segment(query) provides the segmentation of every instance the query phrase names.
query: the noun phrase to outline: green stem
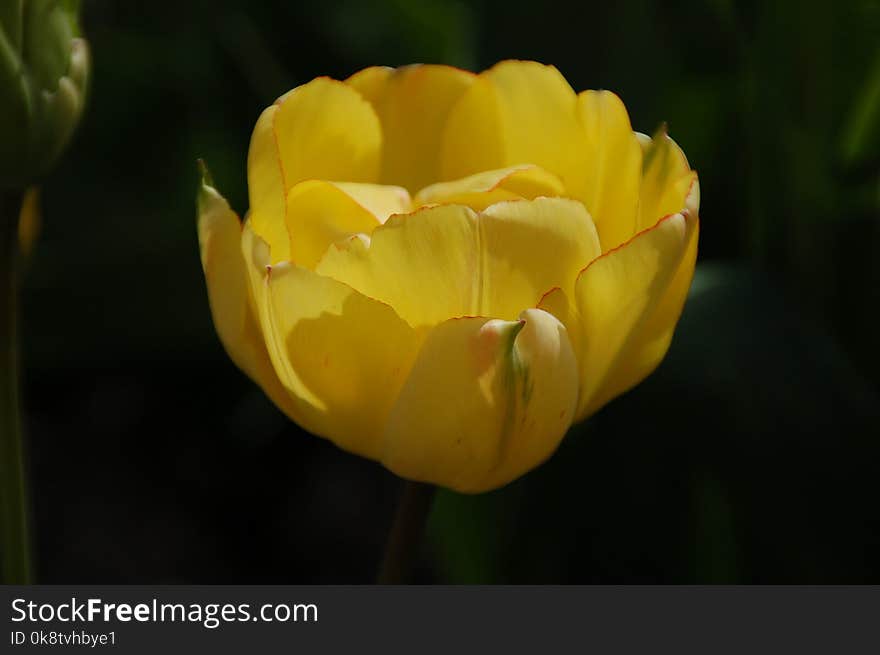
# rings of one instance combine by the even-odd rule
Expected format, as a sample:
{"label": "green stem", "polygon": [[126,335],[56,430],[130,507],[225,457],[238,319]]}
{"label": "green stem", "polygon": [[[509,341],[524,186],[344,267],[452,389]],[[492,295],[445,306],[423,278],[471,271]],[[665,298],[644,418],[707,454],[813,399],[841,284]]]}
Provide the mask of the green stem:
{"label": "green stem", "polygon": [[19,192],[1,191],[0,196],[0,582],[7,584],[29,584],[31,580],[28,524],[24,459],[19,408],[18,369],[19,359],[17,335],[18,307],[18,225],[23,195]]}
{"label": "green stem", "polygon": [[421,543],[435,490],[433,485],[406,480],[388,539],[378,579],[378,584],[405,584],[409,582],[420,552]]}

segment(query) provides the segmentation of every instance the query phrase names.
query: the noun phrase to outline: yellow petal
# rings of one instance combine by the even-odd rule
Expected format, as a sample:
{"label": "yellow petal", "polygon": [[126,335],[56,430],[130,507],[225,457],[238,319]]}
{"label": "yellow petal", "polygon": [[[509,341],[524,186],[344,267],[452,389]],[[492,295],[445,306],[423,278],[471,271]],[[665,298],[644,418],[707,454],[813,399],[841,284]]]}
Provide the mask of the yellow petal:
{"label": "yellow petal", "polygon": [[[635,386],[653,372],[662,361],[668,351],[692,281],[697,256],[699,221],[696,216],[687,216],[683,249],[677,266],[673,266],[672,274],[653,304],[649,306],[616,357],[613,366],[603,384],[597,388],[596,394],[590,401],[585,411],[591,414],[612,399]],[[666,277],[667,273],[656,277]]]}
{"label": "yellow petal", "polygon": [[416,196],[414,203],[416,207],[430,204],[445,203],[464,204],[478,211],[498,202],[517,199],[533,199],[540,196],[553,197],[564,195],[565,190],[560,180],[552,174],[536,166],[524,165],[480,173],[456,181],[436,183],[421,190]]}
{"label": "yellow petal", "polygon": [[598,238],[588,214],[579,202],[560,198],[540,198],[533,201],[519,200],[493,205],[479,215],[466,207],[458,205],[437,205],[406,215],[394,216],[374,231],[369,246],[360,239],[353,239],[330,248],[316,269],[320,274],[332,277],[392,306],[413,327],[432,326],[449,318],[467,315],[490,316],[513,320],[523,308],[534,306],[546,290],[554,286],[571,286],[579,270],[599,254]]}
{"label": "yellow petal", "polygon": [[585,145],[580,175],[571,180],[569,186],[572,196],[584,202],[596,224],[604,251],[610,250],[632,237],[635,232],[642,162],[642,153],[638,139],[633,132],[626,109],[619,97],[609,91],[585,91],[578,95],[577,109],[585,140]]}
{"label": "yellow petal", "polygon": [[383,225],[374,230],[369,245],[356,238],[331,246],[315,270],[319,273],[345,283],[366,295],[391,305],[400,316],[412,326],[432,325],[452,316],[473,314],[475,305],[473,282],[477,276],[476,243],[477,222],[475,214],[468,208],[456,205],[444,205],[420,210],[412,214],[393,216]]}
{"label": "yellow petal", "polygon": [[534,62],[505,61],[482,73],[453,108],[446,126],[442,151],[441,180],[459,179],[482,171],[523,164],[535,164],[558,176],[567,188],[580,171],[585,140],[576,115],[576,95],[557,69]]}
{"label": "yellow petal", "polygon": [[480,214],[480,242],[483,264],[482,297],[481,314],[506,318],[515,316],[525,307],[534,307],[545,292],[556,286],[571,290],[581,269],[601,254],[597,232],[589,215],[580,202],[562,198],[540,198],[533,201],[516,201],[499,203],[488,208]]}
{"label": "yellow petal", "polygon": [[382,102],[388,87],[389,78],[393,76],[395,72],[395,68],[387,66],[370,66],[355,73],[345,80],[345,83],[357,90],[361,95],[365,99],[373,105],[375,111],[378,104]]}
{"label": "yellow petal", "polygon": [[262,388],[277,406],[295,421],[298,414],[295,405],[279,381],[271,364],[254,311],[241,249],[242,229],[238,217],[215,189],[203,179],[198,196],[198,231],[202,263],[213,321],[220,340],[233,362]]}
{"label": "yellow petal", "polygon": [[318,78],[287,93],[261,115],[253,132],[248,158],[248,180],[253,229],[270,245],[273,261],[287,260],[289,240],[284,222],[287,193],[297,183],[307,179],[323,179],[373,183],[378,180],[382,134],[378,119],[370,105],[355,90],[343,83],[326,78]]}
{"label": "yellow petal", "polygon": [[[287,202],[287,230],[290,235],[289,259],[304,268],[313,269],[331,244],[354,234],[362,233],[368,235],[392,214],[409,211],[411,203],[405,188],[353,183],[336,183],[319,180],[308,180],[295,185],[289,192]],[[272,264],[280,261],[273,253]]]}
{"label": "yellow petal", "polygon": [[652,138],[648,135],[637,131],[633,131],[639,143],[639,145],[642,151],[643,159],[644,164],[644,158],[647,151],[652,145]]}
{"label": "yellow petal", "polygon": [[414,192],[440,178],[439,153],[444,129],[451,107],[467,89],[476,77],[473,73],[443,65],[414,65],[396,69],[381,67],[368,68],[350,77],[346,83],[359,91],[373,106],[381,121],[383,134],[382,158],[380,179],[381,183],[403,186]]}
{"label": "yellow petal", "polygon": [[402,477],[440,484],[462,492],[482,492],[501,486],[538,465],[553,453],[571,423],[577,399],[577,366],[563,325],[549,314],[534,309],[523,312],[519,321],[510,322],[477,317],[458,318],[442,323],[430,331],[390,416],[385,436],[382,463]]}
{"label": "yellow petal", "polygon": [[412,210],[412,200],[407,190],[399,186],[341,182],[333,183],[350,196],[357,202],[375,216],[379,223],[383,223],[392,215],[398,213],[406,213]]}
{"label": "yellow petal", "polygon": [[476,79],[451,110],[443,135],[440,152],[440,174],[437,179],[444,181],[460,179],[488,170],[492,170],[529,162],[512,161],[507,155],[503,134],[504,128],[501,122],[501,102],[491,80],[483,74]]}
{"label": "yellow petal", "polygon": [[[253,213],[251,214],[242,227],[240,243],[239,247],[244,267],[254,314],[261,338],[264,343],[269,359],[277,375],[281,355],[276,340],[272,338],[270,307],[268,288],[268,278],[271,268],[270,249],[266,241],[255,232],[252,226]],[[313,398],[306,398],[304,404],[307,406],[315,404]],[[308,425],[304,424],[302,415],[295,420],[308,429]],[[282,386],[288,387],[282,380]]]}
{"label": "yellow petal", "polygon": [[379,459],[382,433],[392,406],[417,354],[419,342],[415,332],[388,306],[364,296],[341,283],[287,263],[273,267],[268,276],[269,338],[275,341],[276,369],[284,385],[296,396],[309,403],[310,410],[303,424],[310,431],[330,439],[344,449],[374,459]]}
{"label": "yellow petal", "polygon": [[281,162],[274,130],[274,122],[278,108],[277,104],[269,107],[262,112],[257,122],[252,135],[248,154],[247,169],[249,199],[251,212],[266,217],[258,224],[258,231],[268,242],[276,244],[273,253],[279,262],[289,257],[289,238],[284,221],[287,191],[282,174]]}
{"label": "yellow petal", "polygon": [[668,217],[619,248],[595,260],[578,276],[571,304],[566,301],[566,294],[556,291],[542,299],[540,307],[552,313],[566,324],[578,359],[580,372],[580,395],[576,420],[581,420],[618,395],[633,387],[656,368],[667,351],[692,278],[696,256],[698,219],[686,213]]}
{"label": "yellow petal", "polygon": [[653,140],[643,136],[643,147],[644,157],[637,229],[642,230],[654,225],[660,218],[680,211],[685,208],[696,214],[699,208],[699,191],[696,174],[691,170],[684,154],[674,141],[667,134],[665,128],[661,128]]}
{"label": "yellow petal", "polygon": [[382,133],[379,121],[371,105],[345,83],[327,78],[318,78],[287,93],[279,99],[274,121],[274,135],[277,142],[286,189],[305,179],[326,179],[373,183],[378,181]]}

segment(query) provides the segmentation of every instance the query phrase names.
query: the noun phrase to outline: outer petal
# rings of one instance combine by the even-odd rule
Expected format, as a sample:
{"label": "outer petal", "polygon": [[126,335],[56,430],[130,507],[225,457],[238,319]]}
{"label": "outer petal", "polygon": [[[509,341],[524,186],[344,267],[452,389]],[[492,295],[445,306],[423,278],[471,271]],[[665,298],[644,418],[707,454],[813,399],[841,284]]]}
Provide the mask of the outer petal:
{"label": "outer petal", "polygon": [[268,267],[268,245],[245,224],[241,248],[245,255],[248,275],[269,357],[280,382],[297,404],[295,420],[308,431],[329,438],[342,448],[373,459],[379,459],[379,438],[392,405],[417,353],[419,340],[415,332],[386,305],[361,295],[346,285],[288,263]]}
{"label": "outer petal", "polygon": [[280,155],[274,131],[274,122],[279,107],[275,104],[264,110],[258,120],[251,138],[247,165],[249,200],[252,213],[264,216],[258,226],[260,234],[269,242],[276,245],[273,250],[279,262],[289,257],[289,237],[284,222],[287,190],[283,176]]}
{"label": "outer petal", "polygon": [[667,351],[693,275],[697,244],[698,219],[686,212],[665,218],[621,247],[602,256],[590,264],[579,276],[571,304],[562,291],[554,291],[542,300],[540,307],[553,313],[565,323],[571,335],[580,370],[580,395],[576,420],[581,420],[613,398],[634,386],[655,369]]}
{"label": "outer petal", "polygon": [[565,190],[558,177],[536,166],[524,165],[480,173],[455,181],[437,183],[423,189],[417,194],[414,203],[417,207],[437,203],[465,204],[478,212],[497,202],[519,199],[533,199],[540,196],[556,197],[565,195]]}
{"label": "outer petal", "polygon": [[367,68],[345,81],[360,92],[373,106],[381,121],[384,136],[380,179],[382,183],[401,185],[413,192],[437,180],[440,172],[438,155],[445,125],[451,108],[477,77],[472,73],[451,67],[438,65],[414,65],[396,69],[381,67]]}
{"label": "outer petal", "polygon": [[661,217],[677,212],[685,207],[691,212],[697,214],[699,207],[699,190],[696,172],[692,171],[684,154],[674,141],[669,137],[664,126],[655,136],[653,140],[642,135],[642,148],[644,154],[642,180],[639,201],[639,211],[637,229],[642,230],[654,225]]}
{"label": "outer petal", "polygon": [[403,477],[436,483],[464,492],[481,492],[501,486],[530,470],[552,454],[571,422],[577,399],[577,367],[564,327],[552,316],[539,310],[526,310],[519,321],[509,322],[476,317],[455,319],[440,324],[430,332],[388,421],[382,460],[387,467]]}
{"label": "outer petal", "polygon": [[496,316],[507,319],[514,319],[523,307],[533,306],[547,289],[554,286],[571,286],[579,270],[599,254],[598,238],[589,216],[579,202],[561,198],[540,198],[533,201],[520,200],[495,204],[478,215],[461,205],[441,205],[423,209],[412,214],[394,217],[374,231],[369,246],[357,238],[330,248],[316,269],[320,273],[344,282],[366,294],[388,303],[412,326],[432,326],[449,318],[466,315]]}
{"label": "outer petal", "polygon": [[233,362],[262,388],[275,404],[291,418],[295,418],[297,414],[295,406],[278,379],[270,361],[258,322],[253,310],[245,264],[241,251],[241,224],[229,205],[207,181],[203,179],[198,196],[198,231],[202,263],[214,325],[220,339]]}
{"label": "outer petal", "polygon": [[276,370],[287,388],[298,397],[308,400],[312,408],[308,429],[332,440],[343,449],[378,460],[382,433],[392,406],[418,352],[419,340],[415,332],[388,306],[360,294],[342,283],[285,263],[273,268],[268,281],[270,327],[279,357],[275,361]]}
{"label": "outer petal", "polygon": [[[610,250],[632,237],[635,232],[642,162],[642,154],[638,139],[633,133],[627,112],[620,98],[610,91],[584,91],[577,98],[577,111],[586,140],[580,175],[571,180],[569,186],[572,196],[582,200],[594,218],[604,250]],[[672,211],[680,209],[680,205]]]}
{"label": "outer petal", "polygon": [[375,227],[384,222],[391,214],[409,211],[411,203],[405,188],[351,183],[336,183],[319,180],[308,180],[299,183],[290,190],[287,200],[287,231],[290,235],[289,259],[302,267],[313,269],[332,243],[358,233],[369,235]]}
{"label": "outer petal", "polygon": [[579,174],[584,147],[584,137],[575,112],[576,95],[557,69],[533,62],[505,61],[484,72],[462,97],[451,112],[443,141],[441,179],[448,180],[461,178],[478,172],[522,164],[535,164],[559,176],[565,186],[569,187],[575,176]]}
{"label": "outer petal", "polygon": [[287,240],[284,224],[284,213],[287,193],[296,183],[308,179],[344,180],[354,182],[376,182],[378,178],[382,135],[379,121],[372,108],[358,93],[344,83],[324,78],[318,78],[287,93],[261,115],[254,130],[248,157],[248,180],[253,227],[271,246],[274,261],[286,260]]}

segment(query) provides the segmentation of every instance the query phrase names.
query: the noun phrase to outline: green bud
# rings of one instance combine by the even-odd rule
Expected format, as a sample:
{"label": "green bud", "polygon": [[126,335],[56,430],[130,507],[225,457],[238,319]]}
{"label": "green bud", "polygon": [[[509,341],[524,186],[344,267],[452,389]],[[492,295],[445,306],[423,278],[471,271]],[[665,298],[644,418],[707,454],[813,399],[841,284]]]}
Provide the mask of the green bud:
{"label": "green bud", "polygon": [[79,35],[77,0],[0,0],[0,188],[23,188],[47,173],[64,149],[73,133],[84,108],[89,69],[89,56],[87,44]]}

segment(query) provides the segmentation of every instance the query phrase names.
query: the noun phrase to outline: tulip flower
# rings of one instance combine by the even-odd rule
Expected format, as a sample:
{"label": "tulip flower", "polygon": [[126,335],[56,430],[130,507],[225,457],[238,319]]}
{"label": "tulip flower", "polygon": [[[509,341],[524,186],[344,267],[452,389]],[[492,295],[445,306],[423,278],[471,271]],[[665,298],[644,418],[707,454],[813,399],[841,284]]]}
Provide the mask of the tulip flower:
{"label": "tulip flower", "polygon": [[510,482],[550,457],[569,428],[645,378],[665,357],[690,284],[696,258],[699,196],[697,177],[679,147],[661,130],[653,139],[634,132],[622,101],[610,91],[575,92],[555,68],[532,62],[505,61],[478,75],[446,66],[420,65],[395,69],[371,67],[342,82],[320,77],[287,93],[261,114],[253,133],[247,162],[250,209],[243,224],[206,176],[198,196],[201,255],[214,323],[229,356],[294,422],[344,449],[380,462],[405,479],[432,483],[463,492],[485,492]]}

